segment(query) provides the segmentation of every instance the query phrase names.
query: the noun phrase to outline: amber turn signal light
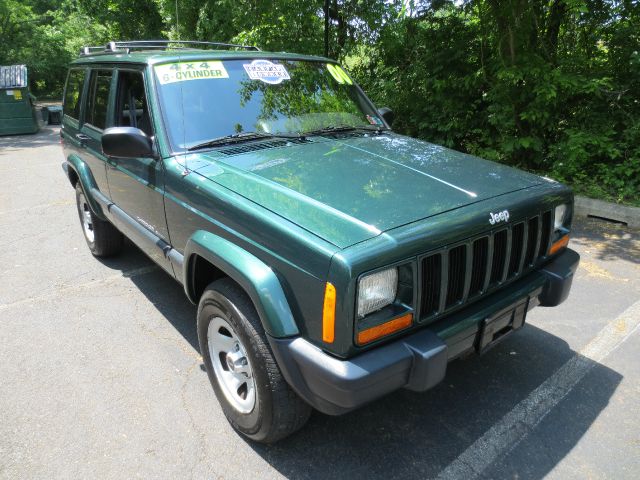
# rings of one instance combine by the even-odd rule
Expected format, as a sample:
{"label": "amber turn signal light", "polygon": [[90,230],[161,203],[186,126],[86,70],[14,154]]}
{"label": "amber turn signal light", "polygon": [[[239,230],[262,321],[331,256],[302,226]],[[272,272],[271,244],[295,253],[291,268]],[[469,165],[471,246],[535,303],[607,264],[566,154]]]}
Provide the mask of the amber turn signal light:
{"label": "amber turn signal light", "polygon": [[409,327],[412,323],[413,315],[410,313],[403,316],[374,327],[369,328],[358,333],[357,341],[360,346],[369,343],[398,331]]}
{"label": "amber turn signal light", "polygon": [[552,255],[556,253],[560,250],[568,245],[569,241],[569,235],[566,235],[561,238],[552,244],[549,250],[549,255]]}
{"label": "amber turn signal light", "polygon": [[335,318],[336,296],[336,288],[329,282],[326,283],[323,310],[323,322],[322,337],[324,342],[329,343],[333,343],[335,336]]}

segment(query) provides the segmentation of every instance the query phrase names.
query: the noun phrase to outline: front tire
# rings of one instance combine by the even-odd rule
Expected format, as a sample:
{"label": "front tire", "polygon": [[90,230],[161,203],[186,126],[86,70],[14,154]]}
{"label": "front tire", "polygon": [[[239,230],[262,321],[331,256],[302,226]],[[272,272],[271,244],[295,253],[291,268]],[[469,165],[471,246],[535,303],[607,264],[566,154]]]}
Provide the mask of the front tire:
{"label": "front tire", "polygon": [[122,233],[115,228],[110,222],[102,220],[94,214],[86,198],[79,181],[76,185],[76,200],[79,217],[85,239],[92,254],[97,257],[106,257],[116,255],[122,251],[124,240]]}
{"label": "front tire", "polygon": [[226,417],[234,429],[252,439],[264,443],[272,443],[293,433],[305,424],[311,412],[311,407],[298,397],[283,377],[273,356],[257,313],[251,301],[244,291],[230,279],[226,278],[212,283],[204,292],[199,302],[197,324],[200,349],[211,384]]}

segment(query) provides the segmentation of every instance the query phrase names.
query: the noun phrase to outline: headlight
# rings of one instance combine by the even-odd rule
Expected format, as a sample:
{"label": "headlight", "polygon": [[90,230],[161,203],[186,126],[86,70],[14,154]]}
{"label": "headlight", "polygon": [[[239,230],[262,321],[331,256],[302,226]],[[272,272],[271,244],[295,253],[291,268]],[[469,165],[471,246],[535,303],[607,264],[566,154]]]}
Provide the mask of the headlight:
{"label": "headlight", "polygon": [[359,319],[372,312],[376,311],[392,303],[396,297],[398,278],[398,271],[395,267],[361,277],[358,287],[358,294],[357,313]]}
{"label": "headlight", "polygon": [[554,231],[558,231],[562,228],[565,228],[567,217],[568,209],[566,204],[561,204],[555,207],[554,226]]}
{"label": "headlight", "polygon": [[554,255],[566,247],[569,241],[569,226],[571,219],[571,208],[566,204],[561,204],[555,207],[554,216],[554,229],[552,237],[552,243],[549,248],[548,255]]}

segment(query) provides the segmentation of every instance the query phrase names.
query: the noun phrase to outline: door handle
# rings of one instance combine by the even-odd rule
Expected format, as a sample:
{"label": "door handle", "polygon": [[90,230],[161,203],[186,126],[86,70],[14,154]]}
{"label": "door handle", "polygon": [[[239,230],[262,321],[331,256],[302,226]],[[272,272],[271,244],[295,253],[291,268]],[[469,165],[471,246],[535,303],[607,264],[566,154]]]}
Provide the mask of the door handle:
{"label": "door handle", "polygon": [[75,135],[75,138],[80,141],[80,142],[83,146],[90,138],[89,136],[81,133],[79,133]]}

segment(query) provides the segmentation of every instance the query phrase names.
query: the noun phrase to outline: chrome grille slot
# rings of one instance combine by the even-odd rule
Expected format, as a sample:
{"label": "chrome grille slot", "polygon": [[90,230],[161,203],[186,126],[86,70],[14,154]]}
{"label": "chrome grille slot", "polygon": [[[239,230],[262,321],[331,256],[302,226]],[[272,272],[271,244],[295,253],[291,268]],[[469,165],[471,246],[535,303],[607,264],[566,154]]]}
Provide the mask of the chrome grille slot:
{"label": "chrome grille slot", "polygon": [[466,245],[461,245],[454,248],[449,251],[448,273],[448,281],[445,309],[460,301],[462,298],[464,290],[466,254]]}
{"label": "chrome grille slot", "polygon": [[527,236],[527,246],[525,255],[524,266],[525,269],[533,264],[537,252],[537,248],[539,243],[539,239],[538,234],[539,230],[538,226],[539,226],[540,216],[536,216],[529,219],[528,223]]}
{"label": "chrome grille slot", "polygon": [[423,259],[422,264],[422,311],[424,315],[431,315],[437,312],[440,301],[441,279],[441,254],[435,254]]}
{"label": "chrome grille slot", "polygon": [[542,257],[546,256],[549,247],[551,228],[551,223],[552,219],[551,215],[551,211],[547,211],[542,215],[541,236],[540,247],[538,257]]}
{"label": "chrome grille slot", "polygon": [[494,284],[503,280],[502,279],[506,259],[507,243],[507,230],[505,229],[494,234],[494,245],[490,283],[490,284]]}
{"label": "chrome grille slot", "polygon": [[473,255],[472,264],[471,280],[469,294],[469,298],[482,292],[487,271],[488,251],[488,245],[489,241],[488,237],[483,237],[473,242],[473,246],[472,255]]}
{"label": "chrome grille slot", "polygon": [[522,257],[524,237],[524,223],[522,222],[512,226],[510,261],[509,261],[508,278],[519,273],[520,267],[520,261]]}

